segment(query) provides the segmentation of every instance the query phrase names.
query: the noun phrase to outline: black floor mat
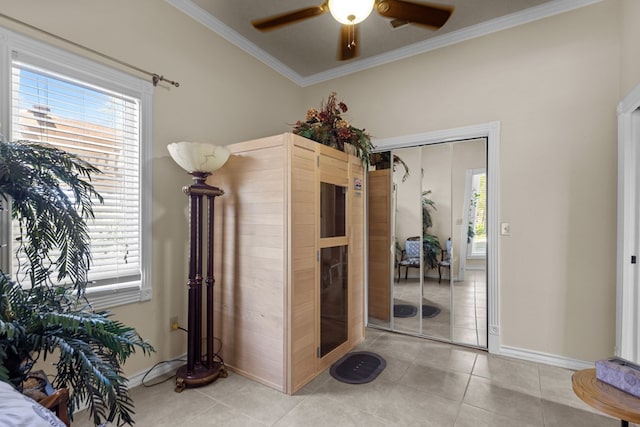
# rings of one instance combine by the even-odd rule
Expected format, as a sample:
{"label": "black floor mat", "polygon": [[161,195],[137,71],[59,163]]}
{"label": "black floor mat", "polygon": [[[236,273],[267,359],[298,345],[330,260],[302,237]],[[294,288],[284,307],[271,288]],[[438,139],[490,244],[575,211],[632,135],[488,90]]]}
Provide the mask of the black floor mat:
{"label": "black floor mat", "polygon": [[386,366],[386,361],[380,356],[371,352],[362,351],[349,353],[344,356],[332,365],[330,369],[331,376],[342,382],[352,384],[364,384],[372,381],[383,371]]}
{"label": "black floor mat", "polygon": [[422,305],[422,317],[425,318],[432,318],[438,315],[441,311],[441,309],[437,307],[429,305]]}
{"label": "black floor mat", "polygon": [[415,316],[417,313],[417,307],[407,304],[394,304],[394,308],[393,313],[394,311],[394,317],[404,318],[411,317]]}

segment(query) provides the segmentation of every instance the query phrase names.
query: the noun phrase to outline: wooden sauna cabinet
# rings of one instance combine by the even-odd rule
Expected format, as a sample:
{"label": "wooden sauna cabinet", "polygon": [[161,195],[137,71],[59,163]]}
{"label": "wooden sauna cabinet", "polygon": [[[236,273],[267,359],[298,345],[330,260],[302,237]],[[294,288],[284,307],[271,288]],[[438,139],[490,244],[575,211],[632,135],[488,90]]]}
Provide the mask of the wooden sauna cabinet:
{"label": "wooden sauna cabinet", "polygon": [[[358,158],[290,133],[229,145],[231,155],[226,164],[208,179],[208,183],[222,189],[226,193],[215,201],[215,331],[222,344],[221,357],[231,370],[288,394],[294,393],[364,339],[364,314],[365,188],[364,169]],[[320,214],[341,204],[346,213],[343,217],[344,229],[329,229],[330,238],[321,237],[327,231],[321,227]],[[345,195],[321,198],[321,188],[328,188]],[[335,330],[346,338],[343,342],[333,340]]]}

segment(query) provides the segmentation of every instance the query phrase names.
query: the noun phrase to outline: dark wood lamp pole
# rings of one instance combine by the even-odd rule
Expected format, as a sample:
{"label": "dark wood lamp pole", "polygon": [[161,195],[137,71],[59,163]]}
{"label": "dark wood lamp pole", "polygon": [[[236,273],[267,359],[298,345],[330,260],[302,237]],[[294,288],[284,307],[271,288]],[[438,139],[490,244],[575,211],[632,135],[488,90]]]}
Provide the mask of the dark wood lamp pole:
{"label": "dark wood lamp pole", "polygon": [[[188,321],[187,364],[177,369],[175,392],[181,392],[187,387],[196,387],[205,385],[227,375],[224,365],[216,359],[214,352],[214,270],[213,266],[214,244],[214,205],[215,197],[222,196],[224,191],[205,182],[211,171],[194,171],[195,167],[202,166],[198,161],[200,154],[206,163],[207,156],[216,160],[210,170],[215,170],[225,163],[229,155],[225,148],[215,159],[216,149],[223,148],[207,144],[182,142],[168,145],[169,150],[174,160],[191,174],[194,182],[190,185],[183,187],[183,192],[189,196],[190,216],[190,241],[189,270],[187,283],[188,291]],[[203,333],[202,325],[203,315],[203,225],[204,221],[203,212],[205,196],[207,203],[207,215],[206,219],[207,229],[207,262],[205,283],[206,287],[206,339],[205,358],[202,351]],[[196,148],[206,152],[186,153],[190,148]],[[182,152],[176,145],[183,144]],[[184,158],[189,153],[192,158]]]}
{"label": "dark wood lamp pole", "polygon": [[[188,290],[188,323],[187,364],[178,369],[176,376],[176,391],[180,392],[186,387],[195,387],[207,384],[214,381],[219,377],[226,377],[226,371],[223,365],[215,360],[214,355],[213,306],[214,276],[213,278],[214,198],[225,194],[219,188],[207,185],[205,181],[210,172],[192,172],[194,183],[183,188],[183,192],[189,196],[190,202],[190,245],[189,272],[187,284]],[[206,287],[206,358],[203,358],[202,345],[203,294],[202,290],[203,278],[203,202],[205,195],[207,200],[207,267],[205,283]]]}

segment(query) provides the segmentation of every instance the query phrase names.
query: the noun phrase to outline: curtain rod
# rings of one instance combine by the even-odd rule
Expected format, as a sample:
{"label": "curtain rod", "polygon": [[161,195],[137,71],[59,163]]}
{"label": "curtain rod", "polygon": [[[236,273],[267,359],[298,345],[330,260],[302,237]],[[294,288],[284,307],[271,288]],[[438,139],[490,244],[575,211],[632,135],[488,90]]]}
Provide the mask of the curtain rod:
{"label": "curtain rod", "polygon": [[166,78],[162,75],[150,72],[115,58],[102,53],[93,49],[57,35],[27,23],[1,13],[0,12],[0,17],[21,25],[33,30],[69,44],[89,52],[93,54],[131,69],[151,77],[153,85],[156,86],[159,82],[163,81],[177,87],[181,85],[177,82]]}

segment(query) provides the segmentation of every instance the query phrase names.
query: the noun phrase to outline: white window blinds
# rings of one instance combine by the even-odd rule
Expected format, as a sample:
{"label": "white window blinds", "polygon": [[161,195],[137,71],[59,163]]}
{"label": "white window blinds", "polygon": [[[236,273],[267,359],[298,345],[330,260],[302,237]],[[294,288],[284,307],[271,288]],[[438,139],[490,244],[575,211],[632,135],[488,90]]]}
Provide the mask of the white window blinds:
{"label": "white window blinds", "polygon": [[[12,140],[25,139],[49,144],[78,155],[101,170],[102,174],[93,175],[92,180],[96,189],[104,198],[104,204],[96,204],[94,208],[95,220],[89,222],[93,263],[89,270],[90,287],[117,288],[119,284],[139,282],[141,278],[140,136],[140,100],[108,89],[60,75],[32,64],[13,59],[12,64]],[[20,262],[14,258],[14,273]]]}

